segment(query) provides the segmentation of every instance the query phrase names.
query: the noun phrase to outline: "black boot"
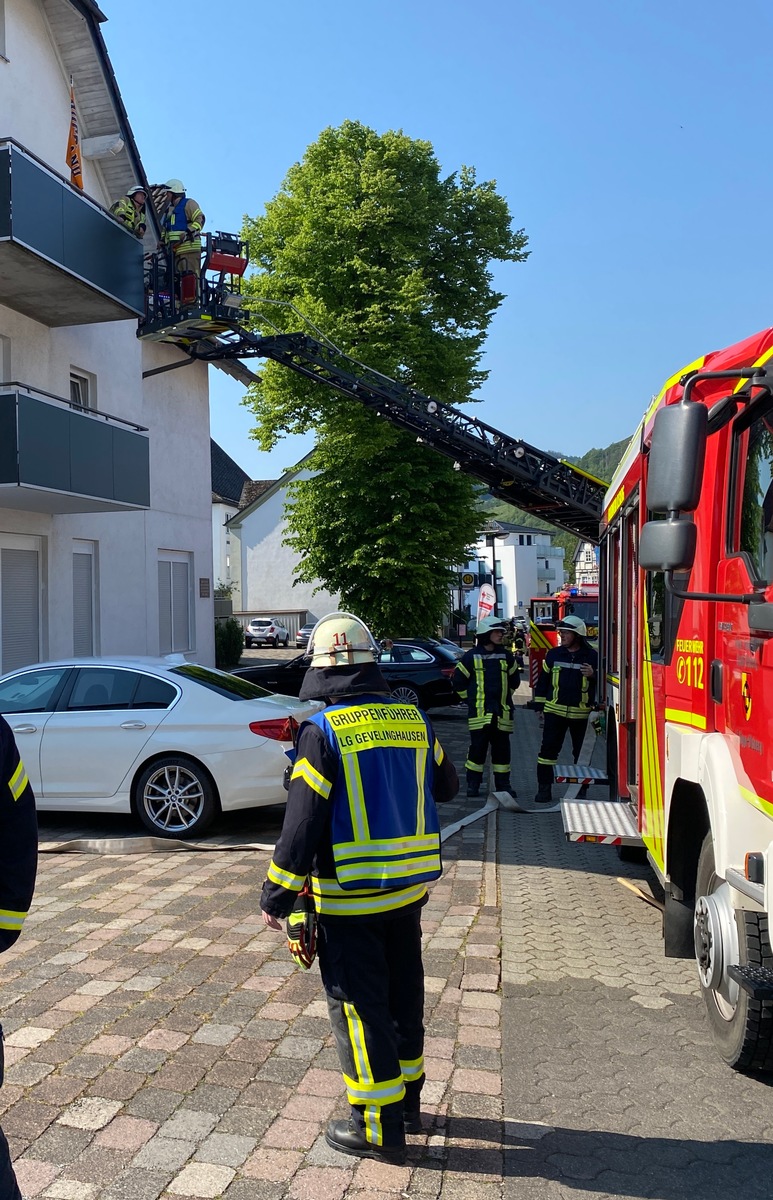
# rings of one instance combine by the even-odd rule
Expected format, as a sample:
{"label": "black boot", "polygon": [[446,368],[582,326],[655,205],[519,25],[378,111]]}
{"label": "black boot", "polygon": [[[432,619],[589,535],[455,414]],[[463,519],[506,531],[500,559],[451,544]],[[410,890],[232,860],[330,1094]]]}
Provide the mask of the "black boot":
{"label": "black boot", "polygon": [[504,778],[501,780],[495,778],[494,792],[502,792],[515,799],[517,798],[517,794],[510,782],[509,778]]}
{"label": "black boot", "polygon": [[335,1150],[346,1155],[368,1158],[393,1164],[402,1164],[405,1160],[405,1144],[393,1146],[378,1146],[367,1141],[361,1133],[353,1127],[351,1120],[339,1120],[328,1123],[325,1135],[326,1143]]}
{"label": "black boot", "polygon": [[480,796],[481,777],[478,773],[468,772],[467,775],[467,787],[466,794],[468,798],[476,798]]}
{"label": "black boot", "polygon": [[553,803],[552,789],[540,787],[533,800],[538,803]]}
{"label": "black boot", "polygon": [[403,1116],[403,1126],[405,1134],[420,1134],[423,1130],[420,1106],[418,1105],[414,1108],[404,1107]]}

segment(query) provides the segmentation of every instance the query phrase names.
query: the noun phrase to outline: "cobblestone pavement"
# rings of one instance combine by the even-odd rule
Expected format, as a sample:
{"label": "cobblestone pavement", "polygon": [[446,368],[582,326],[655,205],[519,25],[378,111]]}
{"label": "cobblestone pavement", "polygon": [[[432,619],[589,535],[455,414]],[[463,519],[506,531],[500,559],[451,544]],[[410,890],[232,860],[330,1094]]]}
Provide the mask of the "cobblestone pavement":
{"label": "cobblestone pavement", "polygon": [[[658,913],[618,884],[618,874],[648,883],[647,869],[623,865],[608,849],[568,847],[553,814],[519,815],[501,812],[469,825],[445,843],[446,870],[424,911],[427,983],[425,1133],[411,1138],[408,1164],[400,1168],[339,1156],[323,1143],[326,1120],[347,1111],[317,972],[296,970],[279,935],[264,930],[256,900],[269,855],[233,845],[228,851],[123,855],[44,854],[34,909],[17,948],[3,956],[0,1003],[6,1034],[7,1078],[0,1105],[25,1196],[59,1200],[174,1200],[215,1197],[237,1200],[383,1200],[396,1195],[425,1200],[510,1200],[517,1197],[762,1197],[771,1194],[773,1107],[767,1086],[724,1069],[709,1044],[691,965],[662,959]],[[537,723],[533,713],[517,711],[514,778],[523,797],[533,794]],[[432,714],[437,733],[460,767],[467,751],[466,724],[459,709]],[[473,804],[463,799],[445,808],[445,824],[471,813]]]}

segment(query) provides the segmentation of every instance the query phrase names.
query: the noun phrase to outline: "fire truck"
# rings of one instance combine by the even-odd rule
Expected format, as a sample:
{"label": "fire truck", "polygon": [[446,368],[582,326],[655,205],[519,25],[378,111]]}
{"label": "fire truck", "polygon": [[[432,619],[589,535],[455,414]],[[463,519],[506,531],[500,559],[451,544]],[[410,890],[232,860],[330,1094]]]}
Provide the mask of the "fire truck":
{"label": "fire truck", "polygon": [[669,379],[645,415],[605,496],[601,533],[601,672],[606,682],[607,772],[612,802],[561,805],[570,840],[643,846],[664,888],[663,928],[666,956],[695,957],[714,1044],[726,1062],[737,1069],[773,1070],[773,962],[769,926],[773,889],[773,448],[773,328],[728,348],[702,357]]}
{"label": "fire truck", "polygon": [[557,624],[567,615],[574,614],[585,622],[589,638],[594,641],[598,638],[599,616],[599,584],[587,584],[582,588],[573,587],[561,590],[550,596],[532,597],[529,602],[529,677],[532,691],[536,685],[545,655],[550,648],[558,644]]}
{"label": "fire truck", "polygon": [[571,841],[643,847],[663,886],[665,954],[696,958],[708,1018],[719,1053],[734,1069],[773,1070],[773,958],[768,921],[773,895],[773,772],[770,735],[773,712],[773,328],[694,362],[668,380],[641,421],[610,487],[555,457],[358,363],[315,332],[255,334],[239,296],[239,279],[246,264],[246,247],[231,235],[218,234],[206,250],[211,267],[194,305],[182,305],[167,285],[152,280],[170,273],[151,271],[147,311],[137,336],[178,346],[182,357],[148,375],[197,360],[214,362],[246,384],[256,378],[243,360],[265,357],[343,394],[404,429],[485,483],[492,494],[592,543],[601,541],[600,672],[606,684],[606,775],[610,801],[563,801],[564,827]]}

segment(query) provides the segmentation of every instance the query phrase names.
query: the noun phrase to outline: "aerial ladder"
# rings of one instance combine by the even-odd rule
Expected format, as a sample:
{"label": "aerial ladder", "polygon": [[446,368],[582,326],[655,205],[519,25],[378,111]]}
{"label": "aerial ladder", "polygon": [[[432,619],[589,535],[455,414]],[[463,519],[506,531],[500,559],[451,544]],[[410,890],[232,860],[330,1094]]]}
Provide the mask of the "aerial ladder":
{"label": "aerial ladder", "polygon": [[258,378],[243,363],[256,357],[272,360],[303,376],[343,394],[453,460],[455,467],[483,482],[492,495],[586,541],[597,544],[606,483],[574,466],[490,425],[478,417],[455,408],[371,369],[336,348],[323,334],[277,332],[263,337],[247,328],[252,315],[245,307],[240,282],[249,261],[248,247],[236,234],[206,234],[199,295],[191,302],[181,303],[170,254],[161,252],[146,259],[146,312],[138,327],[138,338],[177,346],[187,358],[144,373],[147,377],[195,361],[211,362],[247,385]]}

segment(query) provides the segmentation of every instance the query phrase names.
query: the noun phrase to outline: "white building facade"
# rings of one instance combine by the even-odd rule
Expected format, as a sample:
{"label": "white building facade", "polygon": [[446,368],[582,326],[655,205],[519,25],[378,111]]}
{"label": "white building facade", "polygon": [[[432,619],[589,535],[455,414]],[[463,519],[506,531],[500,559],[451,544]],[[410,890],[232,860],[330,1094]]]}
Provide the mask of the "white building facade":
{"label": "white building facade", "polygon": [[279,479],[269,484],[254,501],[246,506],[227,522],[226,527],[230,534],[233,612],[245,623],[253,616],[271,616],[279,618],[292,635],[306,622],[315,621],[339,608],[339,598],[314,583],[297,582],[297,570],[300,560],[298,553],[283,542],[287,534],[286,507],[288,498],[287,489],[290,483],[311,478],[313,474],[302,462],[295,471],[287,472]]}
{"label": "white building facade", "polygon": [[[475,556],[460,573],[460,584],[452,598],[452,609],[469,607],[474,620],[481,585],[488,582],[495,587],[497,602],[495,614],[507,618],[528,615],[530,598],[542,595],[550,595],[564,585],[564,549],[552,545],[552,535],[546,530],[494,520],[480,533],[475,546]],[[465,586],[463,580],[471,576],[474,580]]]}
{"label": "white building facade", "polygon": [[[143,308],[142,245],[106,212],[112,202],[145,177],[101,35],[102,14],[91,0],[14,0],[1,6],[5,50],[0,65],[0,669],[4,672],[35,661],[74,655],[155,654],[179,651],[204,663],[214,662],[208,367],[201,363],[143,378],[144,373],[179,362],[180,350],[137,340],[137,319]],[[74,76],[82,153],[83,191],[72,185],[64,163],[70,125],[70,73]]]}

